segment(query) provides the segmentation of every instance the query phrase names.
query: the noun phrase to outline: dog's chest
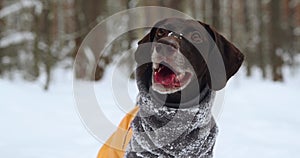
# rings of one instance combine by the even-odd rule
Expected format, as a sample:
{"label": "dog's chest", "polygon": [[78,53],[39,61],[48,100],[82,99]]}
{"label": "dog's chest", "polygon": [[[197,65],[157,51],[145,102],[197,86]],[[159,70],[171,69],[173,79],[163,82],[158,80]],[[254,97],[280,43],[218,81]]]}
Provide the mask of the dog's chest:
{"label": "dog's chest", "polygon": [[140,110],[131,125],[133,136],[128,146],[126,153],[127,157],[134,157],[138,155],[144,157],[151,157],[160,155],[164,155],[166,157],[186,157],[191,156],[202,157],[212,155],[212,151],[217,133],[217,128],[211,113],[212,102],[214,93],[213,93],[205,100],[197,108],[183,109],[173,109],[161,106],[152,100],[151,96],[146,93],[139,93],[138,105],[140,106]]}

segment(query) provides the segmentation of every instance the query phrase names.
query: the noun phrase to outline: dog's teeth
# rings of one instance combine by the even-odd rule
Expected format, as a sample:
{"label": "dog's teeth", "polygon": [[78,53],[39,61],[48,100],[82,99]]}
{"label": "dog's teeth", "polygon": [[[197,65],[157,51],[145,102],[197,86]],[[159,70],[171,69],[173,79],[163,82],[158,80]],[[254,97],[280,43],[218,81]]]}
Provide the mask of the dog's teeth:
{"label": "dog's teeth", "polygon": [[179,80],[179,81],[183,79],[185,75],[185,73],[181,73],[181,74],[177,76],[177,80]]}
{"label": "dog's teeth", "polygon": [[162,67],[159,67],[158,70],[159,73],[162,69]]}
{"label": "dog's teeth", "polygon": [[159,64],[157,63],[153,63],[153,67],[154,69],[158,69],[159,68]]}

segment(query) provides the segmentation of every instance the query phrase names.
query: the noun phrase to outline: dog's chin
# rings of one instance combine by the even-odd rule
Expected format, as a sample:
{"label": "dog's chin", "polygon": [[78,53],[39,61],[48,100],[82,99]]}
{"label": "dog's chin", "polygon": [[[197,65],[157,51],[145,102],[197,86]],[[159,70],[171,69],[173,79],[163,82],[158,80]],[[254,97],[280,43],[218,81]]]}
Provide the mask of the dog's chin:
{"label": "dog's chin", "polygon": [[171,67],[160,64],[155,64],[157,65],[153,66],[152,81],[152,85],[151,85],[153,90],[161,94],[170,94],[175,93],[181,91],[187,87],[190,83],[193,77],[193,73],[187,70],[182,70],[179,72],[177,72],[171,68]]}

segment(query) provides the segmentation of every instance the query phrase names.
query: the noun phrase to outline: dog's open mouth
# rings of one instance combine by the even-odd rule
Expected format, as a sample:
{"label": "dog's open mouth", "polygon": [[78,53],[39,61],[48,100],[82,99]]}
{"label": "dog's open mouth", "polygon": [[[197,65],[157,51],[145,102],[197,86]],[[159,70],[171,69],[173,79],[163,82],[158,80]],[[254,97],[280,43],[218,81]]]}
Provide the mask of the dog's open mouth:
{"label": "dog's open mouth", "polygon": [[155,63],[153,65],[153,82],[154,90],[155,90],[161,93],[173,93],[177,91],[181,90],[187,86],[191,79],[192,75],[190,72],[186,71],[184,71],[180,72],[175,70],[175,68],[164,62],[160,63],[161,64]]}

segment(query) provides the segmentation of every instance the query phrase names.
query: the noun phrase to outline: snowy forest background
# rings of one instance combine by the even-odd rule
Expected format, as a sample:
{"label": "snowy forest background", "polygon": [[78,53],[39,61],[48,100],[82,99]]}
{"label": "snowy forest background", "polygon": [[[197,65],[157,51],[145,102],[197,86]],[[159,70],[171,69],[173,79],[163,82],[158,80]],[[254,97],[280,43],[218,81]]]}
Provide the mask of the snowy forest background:
{"label": "snowy forest background", "polygon": [[[217,140],[214,152],[216,158],[283,158],[299,158],[300,136],[299,94],[300,84],[300,0],[0,0],[0,157],[11,158],[19,157],[26,158],[94,158],[105,140],[99,142],[88,132],[78,114],[74,97],[73,72],[73,63],[80,45],[87,34],[102,20],[120,11],[140,6],[163,6],[176,9],[213,26],[241,49],[246,56],[246,60],[239,71],[228,83],[224,91],[219,93],[223,95],[220,114],[216,119],[220,131]],[[130,51],[134,51],[137,40],[144,36],[146,30],[136,30],[120,36],[111,43],[97,65],[96,74],[88,80],[96,80],[96,82],[82,82],[94,85],[93,89],[98,102],[105,115],[113,124],[117,126],[125,113],[117,103],[111,83],[111,76],[116,75],[113,66],[120,66],[117,60]],[[133,79],[129,83],[126,77],[127,88],[122,79],[115,84],[117,91],[122,93],[127,90],[133,103],[138,93]],[[152,19],[125,19],[120,28],[126,30],[131,24],[148,20]],[[114,31],[110,29],[113,24],[108,24],[106,33],[101,36],[101,43],[109,39]],[[84,66],[74,77],[83,78],[90,77]],[[128,60],[122,60],[121,67],[132,68],[134,62],[128,58]],[[91,94],[80,99],[89,104]],[[102,133],[105,128],[95,132]]]}
{"label": "snowy forest background", "polygon": [[[114,1],[104,0],[53,0],[49,1],[43,0],[0,0],[0,78],[14,79],[17,74],[27,81],[36,81],[41,75],[45,75],[43,83],[45,90],[50,86],[53,70],[59,67],[63,67],[71,70],[73,62],[72,62],[82,41],[89,31],[99,22],[109,16],[122,10],[135,7],[152,5],[157,6],[163,6],[179,10],[197,19],[210,24],[225,35],[228,39],[237,45],[246,55],[246,60],[245,65],[247,69],[247,75],[251,76],[253,67],[260,68],[262,78],[277,81],[284,81],[284,76],[281,69],[285,66],[294,69],[297,64],[293,57],[300,53],[300,0],[294,0],[194,0],[157,0],[153,1],[147,0],[118,0]],[[112,56],[117,56],[131,47],[131,42],[142,37],[143,33],[131,32],[117,39],[119,40],[112,44],[110,56],[107,56],[102,59],[104,64],[99,64],[95,76],[96,81],[101,79],[106,66],[114,59]],[[109,35],[102,35],[103,41]],[[126,43],[120,44],[123,41],[130,41]],[[128,19],[128,23],[133,22]]]}

